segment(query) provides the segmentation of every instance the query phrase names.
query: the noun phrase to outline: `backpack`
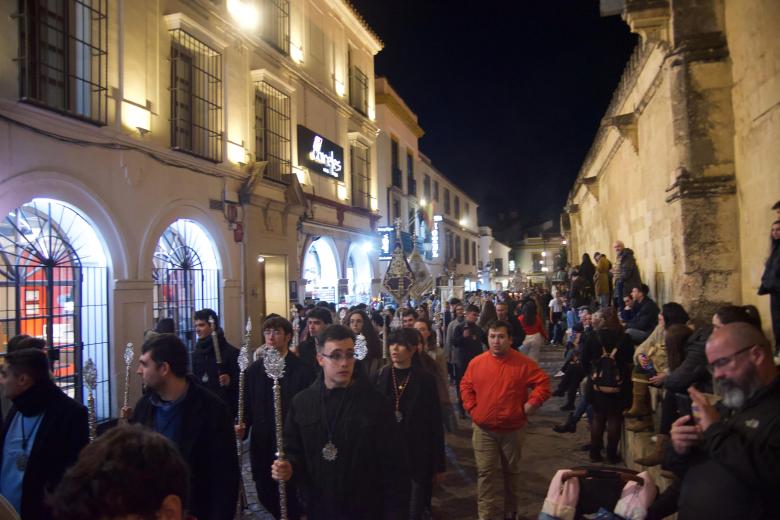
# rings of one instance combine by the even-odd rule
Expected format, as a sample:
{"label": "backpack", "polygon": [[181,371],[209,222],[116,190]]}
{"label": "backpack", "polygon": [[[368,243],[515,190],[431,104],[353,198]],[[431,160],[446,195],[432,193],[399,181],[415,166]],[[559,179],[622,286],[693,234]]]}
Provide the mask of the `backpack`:
{"label": "backpack", "polygon": [[622,379],[619,368],[615,360],[615,356],[617,352],[617,347],[613,348],[611,352],[607,353],[603,345],[596,334],[596,337],[600,344],[602,349],[602,354],[600,358],[596,360],[593,366],[594,369],[592,375],[593,389],[598,392],[609,394],[619,393],[621,390]]}

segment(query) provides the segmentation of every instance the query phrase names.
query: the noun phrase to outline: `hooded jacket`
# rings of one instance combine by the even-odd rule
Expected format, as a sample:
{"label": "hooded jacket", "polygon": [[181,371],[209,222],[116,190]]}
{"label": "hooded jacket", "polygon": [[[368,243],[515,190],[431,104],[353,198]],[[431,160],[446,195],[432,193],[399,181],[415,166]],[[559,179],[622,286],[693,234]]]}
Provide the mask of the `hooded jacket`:
{"label": "hooded jacket", "polygon": [[620,273],[619,278],[623,285],[623,295],[628,294],[633,287],[638,287],[642,284],[639,270],[636,261],[633,250],[629,248],[624,248],[618,259]]}

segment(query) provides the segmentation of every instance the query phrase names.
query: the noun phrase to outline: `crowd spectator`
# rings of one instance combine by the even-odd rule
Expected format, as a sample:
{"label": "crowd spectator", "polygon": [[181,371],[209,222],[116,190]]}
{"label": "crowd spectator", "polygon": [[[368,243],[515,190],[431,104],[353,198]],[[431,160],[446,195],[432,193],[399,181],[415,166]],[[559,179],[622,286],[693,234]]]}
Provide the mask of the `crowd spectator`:
{"label": "crowd spectator", "polygon": [[771,234],[771,248],[769,257],[766,262],[759,289],[758,295],[770,295],[770,311],[772,323],[772,327],[775,340],[775,353],[780,352],[780,219],[772,223]]}
{"label": "crowd spectator", "polygon": [[549,316],[548,337],[550,338],[550,342],[554,345],[561,345],[563,338],[563,328],[561,324],[563,310],[563,306],[560,298],[556,296],[550,299],[548,306]]}
{"label": "crowd spectator", "polygon": [[69,469],[48,501],[57,520],[114,519],[140,519],[183,520],[189,517],[187,513],[189,498],[189,471],[176,446],[163,436],[138,426],[125,425],[111,429],[83,449],[75,465]]}
{"label": "crowd spectator", "polygon": [[[463,322],[457,325],[453,333],[453,357],[456,370],[455,382],[456,388],[460,388],[460,382],[468,366],[472,359],[483,352],[485,341],[485,334],[476,324],[479,313],[479,308],[474,305],[468,305]],[[465,418],[465,413],[462,400],[460,398],[460,393],[458,393],[461,418]]]}
{"label": "crowd spectator", "polygon": [[641,284],[637,287],[634,287],[631,293],[633,301],[632,312],[631,318],[625,322],[626,332],[631,338],[634,344],[640,344],[648,338],[657,325],[660,311],[657,304],[649,297],[649,287],[645,284]]}
{"label": "crowd spectator", "polygon": [[496,303],[496,311],[497,319],[509,323],[510,329],[510,336],[512,341],[512,347],[516,350],[520,347],[525,337],[524,331],[516,319],[512,319],[510,307],[507,301]]}
{"label": "crowd spectator", "polygon": [[613,268],[613,272],[615,281],[615,290],[614,295],[616,303],[616,307],[619,307],[624,297],[631,292],[634,287],[639,287],[642,283],[639,271],[634,254],[633,250],[626,248],[622,241],[616,241],[613,246],[616,253],[616,264]]}
{"label": "crowd spectator", "polygon": [[306,329],[308,334],[308,338],[300,343],[294,351],[302,361],[313,367],[317,367],[316,360],[316,338],[328,325],[332,323],[332,315],[326,308],[316,307],[308,311],[306,321]]}
{"label": "crowd spectator", "polygon": [[706,345],[707,365],[719,387],[722,400],[720,409],[713,406],[707,396],[692,386],[688,391],[693,404],[693,414],[680,417],[672,426],[671,435],[673,450],[668,465],[681,479],[678,518],[682,520],[709,518],[731,518],[774,519],[780,509],[780,496],[773,485],[780,480],[780,422],[777,411],[780,407],[780,385],[770,343],[760,330],[747,323],[733,323],[724,325],[715,330]]}
{"label": "crowd spectator", "polygon": [[487,337],[488,326],[493,322],[497,320],[497,313],[496,308],[494,304],[490,299],[486,299],[482,305],[479,317],[477,321],[477,325],[482,329]]}
{"label": "crowd spectator", "polygon": [[596,272],[596,267],[593,263],[588,253],[583,253],[582,260],[578,269],[579,275],[583,282],[585,293],[589,299],[594,295],[594,279]]}
{"label": "crowd spectator", "polygon": [[596,271],[594,275],[594,288],[595,296],[601,308],[604,309],[609,306],[610,296],[610,275],[612,268],[612,264],[604,254],[597,252],[593,255],[596,261]]}
{"label": "crowd spectator", "polygon": [[366,340],[367,352],[365,358],[358,363],[361,371],[372,380],[374,379],[385,362],[383,358],[382,343],[379,337],[365,312],[361,310],[353,310],[348,315],[347,320],[349,327],[355,335],[362,334]]}

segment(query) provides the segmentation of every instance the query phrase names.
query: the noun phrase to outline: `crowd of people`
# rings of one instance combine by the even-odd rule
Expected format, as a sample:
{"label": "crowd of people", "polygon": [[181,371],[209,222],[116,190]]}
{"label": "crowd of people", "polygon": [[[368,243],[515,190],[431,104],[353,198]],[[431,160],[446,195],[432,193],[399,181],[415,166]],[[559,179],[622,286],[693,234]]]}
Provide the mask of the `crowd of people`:
{"label": "crowd of people", "polygon": [[[0,372],[3,395],[3,427],[0,436],[0,510],[24,519],[140,518],[229,520],[235,517],[243,488],[237,447],[248,438],[251,471],[259,502],[275,517],[322,519],[431,519],[433,495],[446,470],[445,432],[455,430],[459,418],[470,420],[477,475],[477,507],[480,520],[517,518],[523,486],[521,459],[528,419],[552,395],[566,397],[561,410],[571,412],[565,422],[553,428],[559,433],[575,432],[583,415],[590,426],[590,442],[584,447],[593,463],[620,464],[622,432],[655,431],[653,450],[631,462],[646,467],[661,466],[673,483],[645,509],[646,519],[663,518],[677,512],[680,518],[773,518],[780,514],[780,501],[771,486],[780,476],[780,386],[773,347],[762,331],[760,314],[754,306],[723,305],[706,323],[697,322],[679,302],[655,303],[631,249],[616,240],[614,263],[604,253],[585,254],[565,283],[513,293],[471,293],[442,302],[431,300],[395,309],[362,304],[339,308],[325,301],[298,307],[293,321],[272,314],[262,323],[262,344],[245,372],[244,400],[239,399],[239,350],[227,342],[215,311],[203,308],[193,315],[197,341],[190,350],[175,332],[172,320],[163,319],[146,335],[136,369],[145,391],[134,406],[122,408],[120,423],[101,433],[91,444],[87,408],[66,395],[53,381],[43,339],[20,336],[10,339]],[[772,226],[772,247],[758,293],[771,295],[772,322],[776,337],[780,268],[780,220]],[[285,364],[278,388],[283,425],[276,424],[274,382],[264,364],[270,348]],[[564,355],[556,390],[551,390],[551,378],[537,363],[544,348]],[[281,425],[283,458],[276,446]]]}

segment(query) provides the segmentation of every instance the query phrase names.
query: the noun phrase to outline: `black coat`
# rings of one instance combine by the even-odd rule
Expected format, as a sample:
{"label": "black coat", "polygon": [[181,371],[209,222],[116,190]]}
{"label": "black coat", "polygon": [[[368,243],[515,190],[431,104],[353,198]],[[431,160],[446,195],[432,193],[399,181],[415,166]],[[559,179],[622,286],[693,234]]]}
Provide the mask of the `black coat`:
{"label": "black coat", "polygon": [[[267,376],[262,359],[258,359],[245,372],[245,410],[244,421],[248,429],[251,427],[250,446],[250,455],[254,480],[271,481],[270,467],[275,459],[276,446],[274,414],[273,380]],[[280,378],[280,383],[283,419],[287,416],[294,396],[311,385],[316,376],[315,369],[300,359],[294,354],[288,353],[285,359],[284,377]]]}
{"label": "black coat", "polygon": [[[412,364],[408,385],[401,396],[400,407],[403,418],[401,424],[410,464],[411,474],[414,479],[421,482],[425,479],[430,480],[434,473],[445,472],[444,433],[439,400],[434,376],[423,369],[421,362]],[[382,369],[376,378],[376,389],[389,400],[390,409],[394,411],[394,393],[391,367],[387,366]]]}
{"label": "black coat", "polygon": [[734,411],[729,416],[726,410],[721,410],[725,415],[721,421],[710,426],[704,433],[703,443],[684,456],[677,455],[671,448],[667,453],[666,467],[682,477],[678,516],[679,520],[718,519],[776,519],[780,510],[780,498],[776,484],[780,478],[780,378],[776,378],[774,382],[749,399],[742,408]]}
{"label": "black coat", "polygon": [[[454,364],[464,373],[470,361],[475,357],[483,352],[484,337],[484,333],[480,327],[473,323],[469,322],[464,321],[456,326],[453,333],[453,343],[454,351],[453,356]],[[464,331],[468,328],[470,332],[470,337],[464,337]]]}
{"label": "black coat", "polygon": [[[50,511],[44,504],[45,493],[52,491],[61,480],[66,469],[75,463],[81,450],[89,441],[88,415],[86,407],[67,396],[50,379],[38,383],[32,388],[14,400],[29,415],[36,415],[42,410],[44,414],[31,449],[22,485],[22,494],[20,515],[23,520],[47,520],[53,518]],[[20,413],[15,403],[5,420],[0,441],[0,446],[4,446],[6,434],[16,414]],[[30,412],[19,399],[25,400],[24,395],[31,391],[36,393],[36,400],[40,399],[40,405]],[[0,466],[2,463],[3,453],[0,449]]]}
{"label": "black coat", "polygon": [[[220,386],[218,378],[219,374],[211,336],[203,340],[199,340],[194,347],[192,355],[192,370],[195,381],[223,399],[228,406],[232,416],[236,417],[238,402],[238,383],[239,373],[238,360],[239,350],[228,343],[220,330],[218,336],[222,361],[221,372],[230,376],[230,383],[225,387]],[[207,381],[203,381],[205,374]]]}
{"label": "black coat", "polygon": [[759,294],[767,294],[771,293],[776,294],[780,294],[780,240],[773,240],[771,253],[765,265],[765,269],[761,278],[761,282],[759,290]]}
{"label": "black coat", "polygon": [[[401,431],[395,420],[390,403],[372,387],[366,378],[355,378],[348,388],[325,391],[321,374],[310,387],[295,396],[286,420],[284,433],[286,454],[293,467],[293,479],[297,484],[308,506],[308,519],[313,520],[343,520],[390,519],[407,520],[409,516],[410,476]],[[329,411],[328,418],[334,422],[332,440],[338,450],[336,461],[324,461],[322,450],[329,440],[322,406],[323,398]],[[337,423],[332,420],[343,398]]]}
{"label": "black coat", "polygon": [[[589,402],[597,412],[611,412],[623,410],[631,401],[631,378],[633,351],[633,343],[627,334],[607,329],[591,330],[581,341],[580,361],[588,376],[588,382],[587,389]],[[620,392],[613,394],[607,394],[595,391],[593,387],[592,376],[598,361],[602,356],[604,351],[610,353],[615,348],[619,349],[614,357],[621,376]]]}
{"label": "black coat", "polygon": [[[181,423],[182,441],[178,447],[190,470],[190,512],[200,520],[232,520],[236,512],[239,484],[239,469],[233,418],[226,404],[218,396],[196,383],[190,377],[187,393],[182,402]],[[150,400],[150,396],[146,395],[137,402],[130,421],[140,423],[153,429],[155,418],[155,407]]]}
{"label": "black coat", "polygon": [[668,391],[686,394],[689,387],[694,384],[700,390],[707,392],[711,390],[711,376],[707,369],[707,359],[705,351],[706,342],[713,330],[712,325],[705,325],[695,331],[686,342],[684,349],[685,353],[682,363],[668,375],[664,382],[664,388]]}
{"label": "black coat", "polygon": [[646,297],[640,302],[635,302],[632,308],[632,318],[624,325],[627,329],[631,328],[647,332],[652,332],[658,324],[658,317],[660,310],[657,304],[650,297]]}

